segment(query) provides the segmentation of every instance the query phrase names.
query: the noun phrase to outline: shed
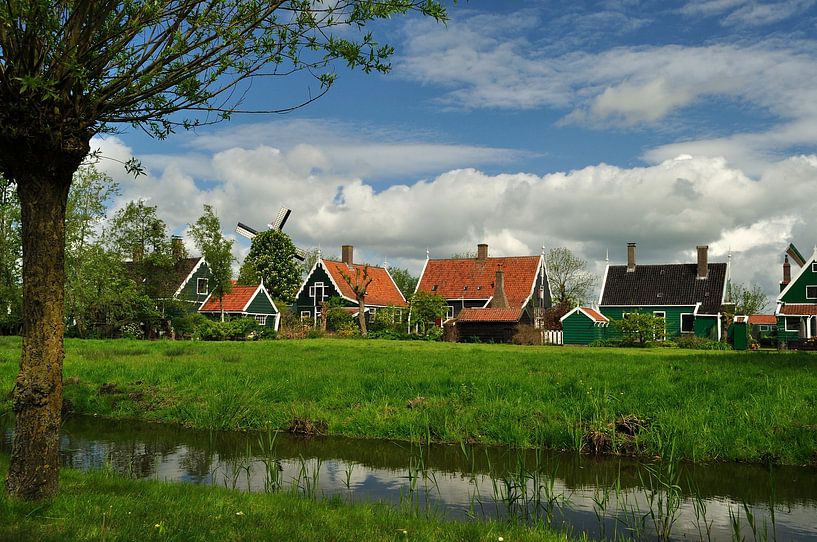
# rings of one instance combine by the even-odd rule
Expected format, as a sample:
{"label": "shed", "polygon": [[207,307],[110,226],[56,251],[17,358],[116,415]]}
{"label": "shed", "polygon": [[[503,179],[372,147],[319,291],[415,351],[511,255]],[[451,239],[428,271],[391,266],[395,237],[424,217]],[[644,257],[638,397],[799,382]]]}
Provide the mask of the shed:
{"label": "shed", "polygon": [[576,307],[571,311],[564,315],[560,320],[563,331],[563,344],[568,345],[587,345],[597,340],[602,340],[607,338],[607,329],[609,325],[609,319],[595,309],[588,307]]}
{"label": "shed", "polygon": [[220,317],[223,302],[224,313],[233,317],[241,317],[246,316],[254,318],[261,326],[278,330],[280,319],[280,312],[263,284],[252,286],[234,285],[231,292],[224,295],[221,303],[217,297],[211,294],[202,305],[198,312],[212,318]]}

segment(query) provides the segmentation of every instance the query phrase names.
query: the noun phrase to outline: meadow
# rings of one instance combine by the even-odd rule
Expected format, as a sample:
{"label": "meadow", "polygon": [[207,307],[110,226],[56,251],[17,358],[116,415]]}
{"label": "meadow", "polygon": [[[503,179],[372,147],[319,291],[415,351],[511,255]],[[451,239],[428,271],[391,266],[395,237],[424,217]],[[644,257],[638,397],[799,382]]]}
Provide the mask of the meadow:
{"label": "meadow", "polygon": [[[660,456],[673,446],[676,458],[695,461],[743,461],[801,465],[817,463],[817,355],[808,353],[698,351],[674,349],[612,349],[325,339],[228,343],[67,340],[64,375],[66,408],[81,414],[165,422],[200,428],[244,430],[259,429],[420,441],[466,442]],[[0,339],[0,386],[9,391],[13,387],[20,344],[18,337]],[[10,398],[3,395],[0,412],[10,410]]]}

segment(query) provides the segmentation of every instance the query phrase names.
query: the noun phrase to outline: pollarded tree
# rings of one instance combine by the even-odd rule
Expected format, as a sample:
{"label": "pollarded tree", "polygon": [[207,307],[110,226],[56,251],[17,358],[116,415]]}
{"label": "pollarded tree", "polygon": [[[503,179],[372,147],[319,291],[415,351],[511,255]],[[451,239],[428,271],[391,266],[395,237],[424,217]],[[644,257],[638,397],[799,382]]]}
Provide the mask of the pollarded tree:
{"label": "pollarded tree", "polygon": [[291,303],[301,283],[301,265],[294,259],[296,249],[289,236],[278,230],[267,230],[260,233],[253,238],[250,250],[241,267],[238,280],[238,284],[254,285],[262,281],[270,294],[275,299],[280,299]]}
{"label": "pollarded tree", "polygon": [[219,300],[221,311],[221,321],[224,321],[223,297],[232,290],[232,264],[235,258],[232,254],[233,241],[223,238],[220,222],[211,205],[205,204],[203,214],[195,223],[190,225],[190,233],[194,240],[197,247],[207,263],[211,277],[211,291]]}
{"label": "pollarded tree", "polygon": [[553,301],[555,305],[563,305],[569,307],[574,307],[587,301],[596,283],[596,276],[586,269],[586,261],[575,256],[569,249],[562,247],[549,249],[545,257],[548,278],[554,298]]}
{"label": "pollarded tree", "polygon": [[7,0],[0,4],[0,173],[15,183],[21,206],[23,258],[23,347],[13,402],[16,424],[6,487],[10,494],[26,499],[41,499],[56,493],[58,480],[58,444],[62,398],[65,208],[74,173],[89,154],[91,138],[121,125],[136,127],[162,138],[178,126],[189,127],[224,119],[237,112],[253,77],[282,76],[303,70],[318,77],[323,93],[335,78],[331,70],[336,60],[366,71],[388,71],[392,47],[379,43],[363,29],[369,21],[415,10],[440,20],[446,17],[439,0],[292,0],[270,1],[238,0],[71,0]]}
{"label": "pollarded tree", "polygon": [[360,329],[361,336],[366,337],[368,334],[365,315],[365,297],[369,287],[373,279],[369,275],[369,267],[367,263],[361,268],[357,266],[354,267],[354,275],[344,272],[341,268],[340,272],[343,279],[351,288],[358,303],[358,322]]}

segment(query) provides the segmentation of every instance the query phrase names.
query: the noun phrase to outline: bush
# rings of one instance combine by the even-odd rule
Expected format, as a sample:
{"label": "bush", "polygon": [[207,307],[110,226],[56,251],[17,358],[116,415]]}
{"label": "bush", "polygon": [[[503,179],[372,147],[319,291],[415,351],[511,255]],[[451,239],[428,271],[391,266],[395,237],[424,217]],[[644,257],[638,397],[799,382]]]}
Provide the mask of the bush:
{"label": "bush", "polygon": [[177,338],[182,339],[188,339],[194,336],[198,327],[208,320],[204,315],[197,313],[192,313],[190,314],[180,315],[171,319],[171,324]]}
{"label": "bush", "polygon": [[242,317],[227,320],[223,322],[206,319],[197,325],[194,334],[194,338],[207,341],[237,340],[241,341],[246,340],[252,340],[258,338],[261,334],[262,330],[255,319],[251,317]]}
{"label": "bush", "polygon": [[512,343],[519,345],[542,345],[542,332],[531,325],[520,325],[512,338]]}
{"label": "bush", "polygon": [[689,349],[712,350],[731,350],[732,348],[729,344],[691,335],[684,335],[679,337],[675,341],[678,347],[678,348]]}

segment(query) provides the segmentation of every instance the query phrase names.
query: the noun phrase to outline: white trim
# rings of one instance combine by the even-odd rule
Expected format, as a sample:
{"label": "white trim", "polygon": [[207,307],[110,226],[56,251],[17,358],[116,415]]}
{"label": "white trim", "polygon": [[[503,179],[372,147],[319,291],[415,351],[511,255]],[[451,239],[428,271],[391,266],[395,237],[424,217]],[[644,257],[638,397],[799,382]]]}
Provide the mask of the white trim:
{"label": "white trim", "polygon": [[[393,278],[389,272],[388,268],[384,267],[383,268],[384,270],[391,281],[395,289],[399,294],[404,303],[408,303],[407,299],[405,297],[402,292],[396,284],[396,283]],[[419,285],[419,281],[418,279],[418,283]]]}
{"label": "white trim", "polygon": [[817,263],[817,249],[810,259],[806,261],[804,265],[799,269],[797,274],[789,283],[780,293],[777,297],[777,302],[782,302],[782,299],[807,270],[810,270],[815,263]]}
{"label": "white trim", "polygon": [[212,290],[207,296],[204,301],[200,304],[197,310],[197,312],[212,312],[210,311],[201,311],[202,307],[204,307],[213,295],[213,294]]}
{"label": "white trim", "polygon": [[811,272],[813,273],[817,273],[817,262],[812,262],[811,268]]}
{"label": "white trim", "polygon": [[586,312],[583,307],[578,306],[561,317],[559,321],[562,322],[568,317],[573,314],[577,312],[581,312],[583,314],[596,324],[602,326],[609,324],[609,318],[602,314],[601,312],[597,311],[599,315],[601,315],[604,321],[600,322],[593,316]]}
{"label": "white trim", "polygon": [[[724,279],[723,285],[721,302],[721,306],[727,304],[726,300],[726,296],[729,284],[731,280],[731,257],[727,259],[726,269],[726,273]],[[734,300],[733,300],[728,304],[734,304]]]}
{"label": "white trim", "polygon": [[[784,320],[784,331],[787,332],[797,332],[799,335],[801,323],[801,317],[799,316],[789,316],[785,315],[783,316]],[[789,329],[788,324],[788,318],[795,318],[798,320],[797,329]]]}
{"label": "white trim", "polygon": [[[488,308],[493,298],[493,296],[492,296],[488,298],[482,308]],[[480,301],[478,300],[473,300],[476,301]]]}
{"label": "white trim", "polygon": [[278,309],[265,287],[262,282],[249,298],[247,302],[242,309],[242,313],[248,314],[247,310],[258,294],[259,292],[263,292],[272,306],[275,312],[273,314],[279,313]]}
{"label": "white trim", "polygon": [[721,315],[719,312],[717,315],[717,340],[720,342],[722,338],[722,328]]}
{"label": "white trim", "polygon": [[601,306],[601,304],[603,297],[604,291],[606,287],[606,282],[608,275],[608,273],[610,266],[609,262],[605,268],[605,270],[604,275],[602,283],[601,292],[600,290],[598,305]]}
{"label": "white trim", "polygon": [[[197,278],[196,287],[196,295],[207,295],[210,293],[209,282],[209,277],[199,277]],[[203,279],[205,282],[205,286],[206,290],[204,292],[200,291],[199,287],[200,283]]]}
{"label": "white trim", "polygon": [[176,291],[173,296],[174,297],[178,296],[193,276],[198,270],[201,265],[206,263],[203,257],[200,257],[199,260],[181,284]]}
{"label": "white trim", "polygon": [[602,305],[605,307],[640,307],[644,308],[651,307],[695,307],[700,305],[701,303],[699,302],[695,304],[671,305],[657,303],[652,305],[648,304],[643,304],[621,305]]}
{"label": "white trim", "polygon": [[419,287],[421,283],[429,261],[428,257],[424,262],[422,271],[418,280],[417,284],[413,293],[417,293],[419,291]]}
{"label": "white trim", "polygon": [[301,286],[295,295],[296,300],[304,290],[310,278],[316,269],[318,265],[322,260],[318,259],[313,265],[313,266],[307,274]]}
{"label": "white trim", "polygon": [[806,285],[805,288],[805,299],[810,300],[817,300],[817,295],[810,297],[808,294],[808,290],[809,288],[813,288],[817,289],[817,285]]}

